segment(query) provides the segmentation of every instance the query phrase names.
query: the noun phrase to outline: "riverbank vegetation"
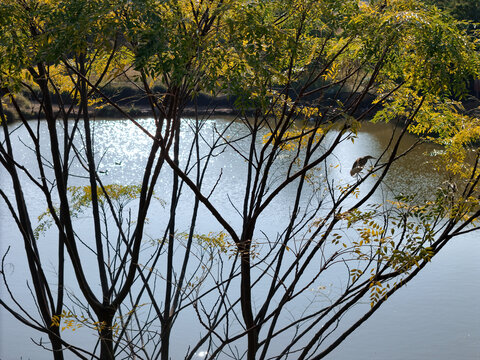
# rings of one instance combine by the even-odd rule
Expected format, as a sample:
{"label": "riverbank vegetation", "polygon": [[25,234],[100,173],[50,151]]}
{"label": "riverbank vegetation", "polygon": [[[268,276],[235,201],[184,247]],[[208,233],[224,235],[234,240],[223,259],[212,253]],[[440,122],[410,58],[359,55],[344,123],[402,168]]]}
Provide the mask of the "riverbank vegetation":
{"label": "riverbank vegetation", "polygon": [[[473,36],[453,18],[419,1],[295,0],[286,1],[28,0],[4,0],[0,5],[1,172],[5,178],[0,195],[19,231],[11,246],[22,244],[36,312],[25,309],[7,275],[8,251],[3,255],[1,279],[7,291],[1,293],[0,305],[17,320],[43,334],[54,359],[62,359],[70,352],[80,358],[193,358],[199,354],[208,359],[226,358],[265,359],[270,358],[323,359],[416,275],[455,237],[478,229],[479,205],[479,119],[465,114],[460,101],[466,94],[469,81],[479,76],[479,57]],[[107,105],[141,130],[138,140],[149,144],[139,183],[119,183],[101,168],[111,166],[96,149],[97,140],[93,122],[96,111]],[[411,194],[392,194],[387,202],[374,198],[398,159],[408,157],[415,146],[402,147],[407,132],[417,135],[417,144],[428,141],[442,146],[431,161],[446,180],[428,199]],[[364,121],[394,123],[388,143],[373,160],[357,149],[355,168],[348,174],[351,164],[336,164],[335,152],[343,143],[354,142]],[[222,170],[211,165],[226,152],[235,152],[244,187],[232,189]],[[287,191],[296,194],[284,208],[287,219],[276,232],[266,232],[263,223],[278,216],[271,208]],[[180,350],[174,335],[179,318],[187,316],[197,339]],[[235,118],[225,128],[208,127],[211,112],[227,102]],[[82,329],[96,335],[97,343],[91,346],[65,332]],[[138,120],[127,109],[140,103],[153,128]],[[329,295],[322,295],[324,279],[343,278]],[[44,198],[46,210],[36,213],[28,200],[34,196]],[[191,204],[187,228],[178,228],[187,220],[176,211],[185,202]],[[27,167],[19,149],[30,149],[33,161]],[[6,109],[14,113],[18,121],[7,125]],[[199,233],[205,215],[213,229]],[[18,125],[26,130],[27,138],[15,139]],[[353,308],[362,310],[350,321],[343,321]],[[38,104],[26,112],[21,100]],[[46,254],[43,239],[57,248]],[[229,201],[228,208],[216,198],[219,193]],[[334,171],[339,165],[349,169],[340,175]],[[301,301],[310,300],[308,307],[297,310]],[[239,123],[243,131],[230,132]]]}

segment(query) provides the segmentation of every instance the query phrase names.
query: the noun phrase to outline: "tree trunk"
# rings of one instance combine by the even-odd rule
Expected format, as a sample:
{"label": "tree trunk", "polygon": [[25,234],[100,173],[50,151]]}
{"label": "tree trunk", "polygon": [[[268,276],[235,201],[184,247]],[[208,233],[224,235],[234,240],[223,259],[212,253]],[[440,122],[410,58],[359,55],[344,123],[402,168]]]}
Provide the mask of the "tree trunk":
{"label": "tree trunk", "polygon": [[100,322],[99,327],[101,326],[100,333],[100,360],[112,360],[116,357],[114,356],[113,341],[113,316],[114,312],[109,311],[109,314],[105,316],[100,318]]}
{"label": "tree trunk", "polygon": [[251,240],[241,241],[238,247],[241,259],[241,307],[247,333],[248,343],[247,360],[255,360],[255,355],[258,348],[258,334],[259,332],[255,325],[252,309],[251,282],[251,271],[250,258]]}
{"label": "tree trunk", "polygon": [[52,345],[53,355],[54,360],[62,360],[64,359],[63,352],[63,348],[62,343],[60,339],[59,327],[55,326],[51,326],[50,329],[52,333],[49,334],[49,339]]}

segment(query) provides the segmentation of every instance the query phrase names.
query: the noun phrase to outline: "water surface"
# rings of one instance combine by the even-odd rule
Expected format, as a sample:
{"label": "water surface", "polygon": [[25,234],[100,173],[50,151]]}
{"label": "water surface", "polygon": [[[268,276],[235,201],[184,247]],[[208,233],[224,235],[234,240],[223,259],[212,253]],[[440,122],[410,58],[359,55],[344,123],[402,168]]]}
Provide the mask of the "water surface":
{"label": "water surface", "polygon": [[[327,358],[334,360],[361,359],[480,359],[480,305],[478,301],[480,294],[480,243],[477,235],[468,235],[451,242],[414,281],[399,291],[369,320]],[[136,184],[140,182],[150,143],[140,130],[126,120],[98,120],[94,124],[96,159],[103,158],[99,168],[104,183]],[[400,160],[390,174],[383,189],[376,194],[376,201],[383,201],[393,193],[416,193],[420,196],[429,196],[443,179],[434,171],[429,153],[436,148],[426,144],[415,150],[414,155]],[[222,176],[211,201],[221,208],[233,227],[240,226],[241,221],[232,203],[241,202],[244,177],[244,161],[232,151],[226,151],[220,156],[213,158],[205,187],[214,186],[221,170]],[[365,124],[355,142],[342,143],[330,160],[338,183],[352,181],[348,171],[357,157],[367,155],[378,156],[388,140],[390,126]],[[25,307],[33,312],[35,308],[26,285],[28,275],[20,238],[4,203],[0,203],[0,225],[1,255],[10,247],[7,276],[17,297],[25,301]],[[0,313],[0,359],[50,359],[48,352],[40,350],[30,338],[38,342],[41,336],[22,325],[2,309]],[[269,213],[277,215],[263,219],[258,227],[272,235],[289,215],[286,210],[295,197],[295,187],[285,191],[270,205]],[[178,336],[173,338],[172,356],[181,357],[174,349],[183,348],[196,339],[198,335],[190,333],[188,318],[180,318],[177,325]],[[18,128],[14,148],[26,168],[34,168],[35,159],[29,149],[25,129]],[[34,186],[30,185],[25,188],[33,219],[44,211],[46,207]],[[178,223],[179,232],[187,229],[192,203],[191,193],[187,189],[178,210],[185,220]],[[164,227],[160,219],[169,210],[156,203],[151,212],[155,219],[147,230],[154,237],[156,232]],[[220,227],[204,210],[199,221],[199,232],[219,231]],[[211,137],[229,123],[226,119],[214,119],[205,123],[204,134]],[[171,173],[166,172],[161,178],[156,190],[159,195],[171,186]],[[55,250],[45,238],[40,240],[41,250],[47,254]],[[242,123],[234,123],[229,131],[233,134],[241,134],[246,131]],[[139,122],[150,131],[154,128],[153,119],[144,119]],[[0,182],[1,189],[9,189],[8,177],[1,175]],[[77,161],[71,167],[73,174],[82,174],[82,167]],[[85,344],[93,339],[87,335],[66,333],[67,338],[84,336]],[[80,177],[71,179],[71,185],[85,185],[85,179]],[[0,287],[2,299],[7,297],[6,289]],[[183,151],[188,149],[188,138],[185,138]],[[51,263],[51,272],[55,271],[55,264]],[[404,146],[415,140],[412,136]],[[47,148],[48,140],[42,144]]]}

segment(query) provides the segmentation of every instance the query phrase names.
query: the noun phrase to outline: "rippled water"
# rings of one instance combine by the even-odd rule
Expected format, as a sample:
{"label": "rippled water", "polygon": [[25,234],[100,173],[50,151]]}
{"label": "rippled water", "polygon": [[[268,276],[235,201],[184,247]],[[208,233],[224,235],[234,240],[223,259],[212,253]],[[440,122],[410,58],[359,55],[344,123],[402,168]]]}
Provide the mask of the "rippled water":
{"label": "rippled water", "polygon": [[[480,359],[480,306],[478,300],[480,293],[480,244],[478,235],[469,235],[450,243],[414,281],[394,295],[370,320],[344,342],[328,359],[341,359]],[[150,143],[141,131],[126,120],[98,120],[93,125],[95,136],[95,149],[98,159],[103,159],[99,168],[104,183],[139,184]],[[425,145],[414,151],[414,155],[400,160],[387,179],[383,191],[376,194],[378,202],[389,196],[390,192],[416,193],[420,196],[429,196],[442,179],[434,171],[428,153],[435,149],[431,145]],[[212,159],[210,174],[205,187],[214,186],[221,168],[222,176],[211,201],[220,206],[234,227],[240,225],[240,220],[231,204],[243,197],[242,188],[244,161],[233,152],[227,152]],[[367,155],[378,156],[388,140],[390,126],[365,124],[354,144],[349,142],[341,145],[330,160],[337,181],[351,181],[349,173],[351,165],[357,157]],[[41,351],[30,341],[30,336],[37,340],[40,336],[21,325],[2,309],[0,313],[0,359],[51,359],[48,353]],[[11,245],[9,269],[15,293],[26,301],[28,307],[35,309],[24,282],[28,271],[23,261],[22,247],[14,225],[3,203],[0,203],[0,224],[1,254]],[[284,211],[296,194],[293,189],[283,193],[271,206],[270,212],[278,216],[262,220],[261,229],[273,233],[289,214]],[[34,164],[34,159],[28,147],[24,128],[18,128],[15,148],[20,154],[22,163],[28,168]],[[32,215],[36,216],[44,211],[46,207],[32,185],[24,189],[30,201]],[[212,136],[228,124],[226,120],[216,119],[207,122],[203,131],[206,137]],[[182,335],[174,339],[173,349],[189,344],[188,322],[178,325]],[[198,232],[206,232],[220,229],[209,215],[201,216]],[[171,186],[171,174],[166,172],[161,178],[156,190],[158,194]],[[192,211],[187,189],[185,199],[180,205],[178,212],[188,214]],[[246,130],[241,123],[234,123],[229,131],[233,134],[240,134]],[[139,121],[146,129],[153,130],[154,125],[150,118]],[[165,210],[157,204],[152,211],[158,219]],[[81,174],[81,165],[76,161],[72,166],[72,173]],[[7,177],[1,176],[0,187],[7,189],[9,185]],[[179,231],[186,229],[189,221],[185,215],[185,222],[178,222]],[[85,184],[84,178],[72,178],[72,185]],[[152,233],[162,226],[158,224],[147,229]],[[52,250],[45,241],[41,245],[47,252]],[[0,288],[2,298],[6,296],[5,288]],[[188,131],[183,131],[184,136],[188,136]]]}

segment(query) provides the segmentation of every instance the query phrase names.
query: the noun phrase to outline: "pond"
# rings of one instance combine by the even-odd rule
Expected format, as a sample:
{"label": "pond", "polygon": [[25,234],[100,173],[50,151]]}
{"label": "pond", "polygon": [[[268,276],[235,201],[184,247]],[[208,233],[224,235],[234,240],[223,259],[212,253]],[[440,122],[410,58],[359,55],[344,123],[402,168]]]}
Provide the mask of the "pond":
{"label": "pond", "polygon": [[[397,292],[378,312],[327,357],[332,360],[361,359],[480,359],[480,270],[480,244],[478,235],[471,234],[454,240],[406,287]],[[98,159],[103,158],[99,170],[105,183],[139,184],[150,141],[128,120],[98,120],[94,122],[95,149]],[[415,150],[414,155],[399,161],[386,180],[385,188],[376,194],[375,200],[381,202],[392,192],[430,194],[442,180],[430,164],[429,154],[435,147],[425,144]],[[222,176],[212,199],[223,209],[225,217],[231,219],[231,226],[239,226],[240,222],[232,203],[241,201],[244,161],[233,152],[226,152],[212,159],[210,174],[206,181],[207,188],[216,183],[221,168]],[[8,279],[16,296],[25,301],[28,311],[35,311],[26,282],[28,275],[21,239],[3,201],[0,205],[0,247],[2,256],[9,249],[7,260]],[[0,359],[50,359],[51,355],[34,344],[42,336],[22,325],[0,307]],[[364,124],[354,143],[344,143],[335,152],[331,165],[336,168],[335,177],[348,179],[351,165],[357,157],[367,155],[378,156],[388,140],[390,125]],[[295,195],[295,187],[283,193],[268,211],[276,216],[261,220],[261,229],[267,233],[274,234],[279,225],[285,221],[285,204],[290,204]],[[24,127],[16,129],[14,147],[26,168],[34,168],[35,159],[31,154]],[[180,329],[172,344],[172,358],[181,358],[181,353],[175,353],[175,349],[189,344],[189,321],[180,319],[176,326]],[[35,218],[47,209],[34,186],[30,185],[24,189],[31,208],[31,217]],[[199,232],[217,231],[220,227],[204,212],[199,219]],[[220,118],[206,121],[204,134],[212,134],[228,124],[229,120]],[[186,199],[180,203],[178,212],[191,213],[191,202]],[[56,251],[45,239],[40,239],[41,250],[46,253]],[[10,190],[8,177],[0,174],[0,188]],[[168,188],[172,177],[163,176],[158,186]],[[242,123],[234,123],[229,131],[240,133],[244,130]],[[148,129],[153,129],[153,119],[144,119],[139,122]],[[177,225],[180,232],[188,228],[188,215],[185,222],[179,221]],[[72,178],[71,185],[85,185],[85,178]],[[81,171],[81,165],[74,161],[71,168],[73,173]],[[152,235],[162,226],[153,224],[147,228]],[[65,337],[78,339],[85,335],[69,332]],[[0,295],[4,300],[8,295],[2,284]],[[153,212],[165,211],[161,205],[155,205]],[[405,146],[415,140],[411,136]],[[92,340],[85,336],[85,343]],[[52,262],[51,271],[56,271]],[[19,124],[8,125],[13,128]]]}

